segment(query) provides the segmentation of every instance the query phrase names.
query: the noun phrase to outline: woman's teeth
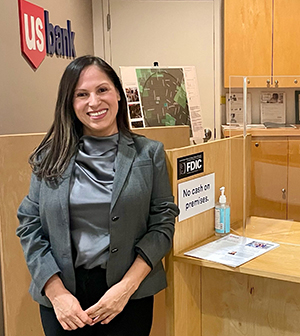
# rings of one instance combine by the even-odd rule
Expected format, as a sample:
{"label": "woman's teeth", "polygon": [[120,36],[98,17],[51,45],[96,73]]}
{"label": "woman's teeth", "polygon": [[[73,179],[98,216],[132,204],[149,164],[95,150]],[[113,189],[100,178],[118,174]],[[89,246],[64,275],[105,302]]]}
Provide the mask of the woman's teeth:
{"label": "woman's teeth", "polygon": [[91,116],[98,116],[103,114],[107,112],[107,110],[101,110],[103,111],[91,112],[87,113]]}

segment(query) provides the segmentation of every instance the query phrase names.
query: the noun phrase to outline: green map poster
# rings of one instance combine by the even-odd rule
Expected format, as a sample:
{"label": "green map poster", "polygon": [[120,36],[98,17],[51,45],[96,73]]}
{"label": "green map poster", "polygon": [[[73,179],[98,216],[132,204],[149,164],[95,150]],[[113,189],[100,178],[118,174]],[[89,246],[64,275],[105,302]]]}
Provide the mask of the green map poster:
{"label": "green map poster", "polygon": [[144,114],[145,126],[153,127],[154,126],[159,126],[190,125],[190,119],[187,101],[187,97],[183,71],[183,69],[166,69],[156,68],[147,69],[137,68],[136,73],[141,100]]}
{"label": "green map poster", "polygon": [[203,133],[200,109],[200,100],[197,91],[197,86],[195,78],[195,72],[193,66],[186,69],[183,67],[163,67],[165,68],[153,67],[149,68],[145,67],[121,67],[121,76],[128,103],[128,110],[131,127],[150,127],[165,126],[186,125],[190,126],[192,139],[197,139],[197,143],[202,142],[202,133]]}

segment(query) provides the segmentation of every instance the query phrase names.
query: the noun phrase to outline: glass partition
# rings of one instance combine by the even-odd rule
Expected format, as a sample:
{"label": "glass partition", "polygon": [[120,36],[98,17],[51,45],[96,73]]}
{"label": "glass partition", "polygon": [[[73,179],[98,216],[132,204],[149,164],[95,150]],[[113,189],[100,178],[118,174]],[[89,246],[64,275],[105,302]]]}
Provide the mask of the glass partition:
{"label": "glass partition", "polygon": [[[226,125],[222,126],[223,136],[234,138],[239,136],[244,148],[243,167],[243,216],[242,223],[235,223],[233,218],[232,228],[234,232],[236,226],[239,234],[250,236],[255,232],[255,236],[278,242],[288,239],[289,243],[297,243],[293,237],[294,233],[298,230],[296,221],[300,221],[300,154],[299,104],[300,82],[300,76],[275,76],[271,77],[257,76],[232,76],[229,81],[230,85],[226,97]],[[234,157],[235,153],[231,155],[231,165],[235,166]],[[264,226],[261,226],[262,221],[259,219],[263,219]]]}

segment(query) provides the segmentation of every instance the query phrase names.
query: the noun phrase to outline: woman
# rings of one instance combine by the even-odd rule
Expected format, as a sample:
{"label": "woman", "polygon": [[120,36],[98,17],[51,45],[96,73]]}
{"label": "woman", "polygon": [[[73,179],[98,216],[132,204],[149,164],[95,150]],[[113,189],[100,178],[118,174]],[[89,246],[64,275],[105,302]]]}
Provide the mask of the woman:
{"label": "woman", "polygon": [[126,100],[119,78],[111,67],[98,57],[84,56],[76,59],[68,65],[61,79],[56,106],[54,122],[42,142],[29,158],[33,171],[29,193],[24,199],[18,210],[19,226],[17,230],[32,279],[30,290],[33,299],[39,303],[42,323],[46,336],[69,335],[70,330],[75,335],[89,335],[138,336],[149,335],[152,321],[153,295],[166,287],[166,279],[161,260],[171,247],[175,218],[178,214],[178,208],[173,202],[162,144],[131,133],[129,129]]}

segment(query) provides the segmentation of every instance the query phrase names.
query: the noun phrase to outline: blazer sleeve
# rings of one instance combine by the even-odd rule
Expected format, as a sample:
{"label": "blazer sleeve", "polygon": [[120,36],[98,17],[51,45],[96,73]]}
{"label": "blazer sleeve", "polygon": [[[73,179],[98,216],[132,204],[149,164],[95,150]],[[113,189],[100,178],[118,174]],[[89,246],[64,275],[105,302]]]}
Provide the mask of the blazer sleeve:
{"label": "blazer sleeve", "polygon": [[179,210],[174,201],[169,180],[166,164],[165,152],[162,143],[159,142],[153,155],[153,181],[149,216],[148,221],[148,228],[147,232],[140,241],[136,245],[137,252],[141,251],[141,255],[147,262],[153,268],[168,252],[171,249],[174,232],[175,217],[179,214]]}
{"label": "blazer sleeve", "polygon": [[43,290],[45,284],[49,279],[53,275],[60,272],[60,270],[52,254],[50,243],[42,228],[39,207],[39,198],[41,182],[33,173],[32,175],[29,193],[23,200],[20,206],[19,206],[17,215],[20,223],[16,231],[17,235],[20,239],[27,265],[33,281],[41,294],[44,295]]}

